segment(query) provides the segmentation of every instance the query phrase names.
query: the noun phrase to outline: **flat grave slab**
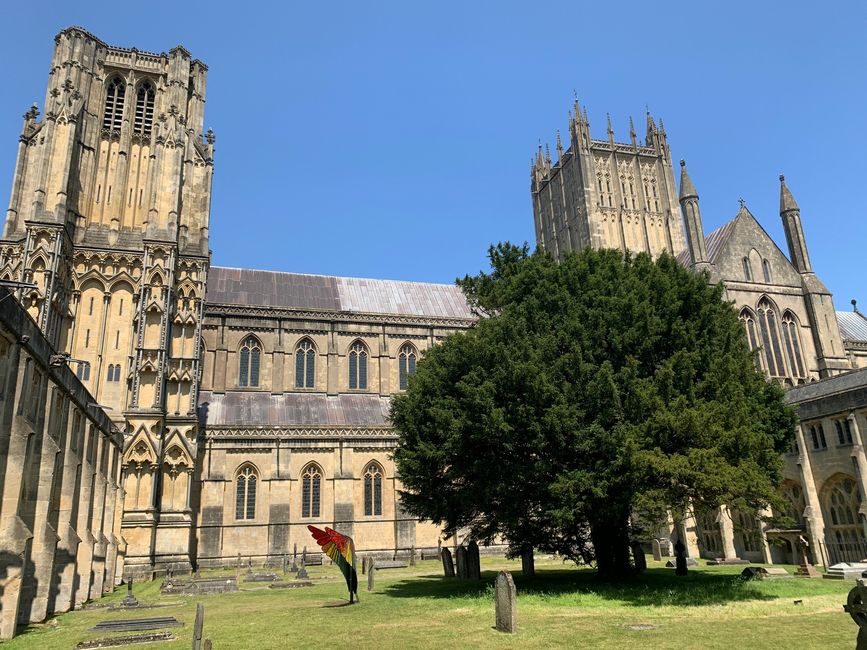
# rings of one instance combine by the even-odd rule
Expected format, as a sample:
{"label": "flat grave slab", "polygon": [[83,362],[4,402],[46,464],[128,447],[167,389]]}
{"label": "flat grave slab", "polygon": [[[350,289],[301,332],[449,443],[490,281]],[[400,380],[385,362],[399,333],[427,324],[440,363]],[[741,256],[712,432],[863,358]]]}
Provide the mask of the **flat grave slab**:
{"label": "flat grave slab", "polygon": [[310,587],[315,585],[312,581],[307,581],[301,580],[303,581],[279,582],[270,583],[269,588],[272,589],[282,589],[293,588]]}
{"label": "flat grave slab", "polygon": [[375,560],[375,564],[374,565],[377,570],[401,568],[405,568],[409,565],[405,562],[399,561],[379,561]]}
{"label": "flat grave slab", "polygon": [[128,619],[123,619],[103,621],[97,624],[92,630],[97,631],[110,631],[114,632],[139,631],[158,629],[168,627],[173,627],[182,625],[183,624],[174,617],[156,617],[152,618]]}
{"label": "flat grave slab", "polygon": [[217,594],[221,593],[234,592],[238,590],[237,578],[233,576],[222,576],[224,577],[207,578],[203,578],[191,580],[181,580],[169,579],[164,582],[159,590],[162,595],[170,594],[195,595]]}
{"label": "flat grave slab", "polygon": [[854,562],[848,563],[844,562],[828,567],[827,572],[823,577],[829,579],[848,580],[861,578],[863,573],[867,570],[867,563],[859,562]]}
{"label": "flat grave slab", "polygon": [[272,572],[266,573],[247,573],[243,581],[248,582],[273,582],[278,580],[277,574]]}
{"label": "flat grave slab", "polygon": [[80,642],[75,646],[75,650],[89,650],[99,648],[103,648],[122,647],[137,644],[158,642],[161,641],[171,641],[177,638],[172,632],[162,632],[160,633],[140,634],[116,637],[112,637]]}

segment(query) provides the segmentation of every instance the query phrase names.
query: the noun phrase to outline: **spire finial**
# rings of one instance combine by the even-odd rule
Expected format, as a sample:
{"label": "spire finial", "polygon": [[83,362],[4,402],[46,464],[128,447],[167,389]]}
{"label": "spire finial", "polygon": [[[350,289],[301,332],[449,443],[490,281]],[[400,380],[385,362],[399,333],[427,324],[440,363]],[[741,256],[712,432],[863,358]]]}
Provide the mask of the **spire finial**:
{"label": "spire finial", "polygon": [[556,147],[558,158],[558,160],[562,158],[563,154],[563,148],[561,140],[560,130],[557,128],[556,135]]}
{"label": "spire finial", "polygon": [[780,193],[780,215],[790,211],[799,211],[799,208],[786,183],[784,175],[780,174],[779,179],[781,184]]}
{"label": "spire finial", "polygon": [[680,162],[681,170],[679,200],[682,201],[688,198],[694,198],[698,199],[698,195],[694,185],[687,171],[686,167],[685,160],[681,158]]}
{"label": "spire finial", "polygon": [[739,197],[738,202],[741,210],[745,209],[745,200],[742,198],[744,197]]}
{"label": "spire finial", "polygon": [[857,307],[857,300],[853,298],[851,301],[851,303],[853,307],[853,311],[856,313],[861,314],[861,313]]}

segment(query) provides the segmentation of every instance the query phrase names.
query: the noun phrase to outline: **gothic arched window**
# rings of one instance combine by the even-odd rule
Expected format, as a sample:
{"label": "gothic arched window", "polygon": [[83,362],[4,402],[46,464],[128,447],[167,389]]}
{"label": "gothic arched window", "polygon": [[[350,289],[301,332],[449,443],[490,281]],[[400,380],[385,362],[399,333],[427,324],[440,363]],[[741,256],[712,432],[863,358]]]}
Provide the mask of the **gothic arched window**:
{"label": "gothic arched window", "polygon": [[768,300],[763,298],[757,306],[757,311],[762,342],[767,363],[767,369],[771,377],[785,377],[786,373],[781,350],[776,314],[774,308]]}
{"label": "gothic arched window", "polygon": [[295,352],[295,388],[315,388],[315,348],[313,344],[309,339],[305,338],[297,344]]}
{"label": "gothic arched window", "polygon": [[[739,317],[744,324],[750,349],[754,351],[761,347],[761,343],[758,336],[755,315],[747,308],[743,308]],[[760,366],[764,367],[764,360],[760,353],[758,356]]]}
{"label": "gothic arched window", "polygon": [[238,384],[242,387],[255,387],[259,386],[259,374],[261,351],[261,346],[257,338],[253,336],[249,336],[244,341],[239,351],[239,377]]}
{"label": "gothic arched window", "polygon": [[350,346],[349,353],[349,389],[367,390],[367,364],[368,354],[366,346],[361,341],[357,341]]}
{"label": "gothic arched window", "polygon": [[826,491],[825,507],[827,511],[826,524],[830,523],[833,539],[839,544],[845,544],[855,542],[863,538],[863,534],[859,519],[859,512],[861,500],[855,480],[849,477],[843,477],[834,481]]}
{"label": "gothic arched window", "polygon": [[378,464],[372,463],[366,467],[364,475],[364,512],[365,516],[378,516],[382,514],[382,471]]}
{"label": "gothic arched window", "polygon": [[745,280],[748,282],[752,282],[752,269],[750,261],[748,257],[744,257],[742,260],[743,271]]}
{"label": "gothic arched window", "polygon": [[304,471],[302,475],[302,517],[320,517],[321,486],[322,474],[316,465],[310,465]]}
{"label": "gothic arched window", "polygon": [[257,475],[254,469],[250,466],[246,465],[239,470],[236,476],[236,520],[251,520],[255,518],[255,510],[257,479]]}
{"label": "gothic arched window", "polygon": [[401,347],[399,354],[399,386],[400,390],[406,390],[408,383],[408,376],[416,373],[416,364],[417,356],[415,347],[408,343]]}
{"label": "gothic arched window", "polygon": [[806,502],[802,487],[798,484],[793,482],[788,482],[782,488],[782,493],[787,503],[788,507],[784,514],[794,520],[796,526],[803,527],[804,523],[803,514],[806,508]]}
{"label": "gothic arched window", "polygon": [[150,135],[152,129],[154,108],[155,92],[153,85],[150,81],[145,81],[139,86],[136,97],[136,104],[134,120],[134,132],[141,135]]}
{"label": "gothic arched window", "polygon": [[763,275],[765,283],[771,284],[772,280],[771,269],[769,261],[767,259],[763,259],[762,262]]}
{"label": "gothic arched window", "polygon": [[798,327],[796,317],[788,311],[783,315],[782,324],[783,338],[786,350],[791,374],[795,377],[800,378],[806,377],[798,331]]}
{"label": "gothic arched window", "polygon": [[77,378],[83,381],[88,381],[90,373],[90,362],[79,362],[76,371]]}
{"label": "gothic arched window", "polygon": [[103,122],[103,128],[119,132],[122,124],[126,84],[118,75],[110,80],[106,88]]}

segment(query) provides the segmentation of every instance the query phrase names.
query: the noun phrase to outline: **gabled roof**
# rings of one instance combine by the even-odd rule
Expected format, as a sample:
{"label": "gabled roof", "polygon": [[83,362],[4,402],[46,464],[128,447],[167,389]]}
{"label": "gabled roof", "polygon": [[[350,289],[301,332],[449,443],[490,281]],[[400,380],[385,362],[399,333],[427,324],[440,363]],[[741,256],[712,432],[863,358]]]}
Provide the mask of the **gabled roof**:
{"label": "gabled roof", "polygon": [[390,314],[408,316],[425,316],[441,318],[475,319],[460,288],[454,285],[375,279],[353,278],[218,267],[212,267],[209,272],[206,302],[212,304],[324,310],[373,314]]}
{"label": "gabled roof", "polygon": [[843,339],[849,341],[862,341],[867,342],[867,318],[859,312],[851,311],[837,311],[836,316],[841,332]]}
{"label": "gabled roof", "polygon": [[[738,217],[736,217],[705,236],[705,242],[708,255],[708,261],[712,264],[717,262],[719,255],[732,232]],[[684,265],[691,265],[692,262],[688,247],[686,248],[677,255],[677,260]]]}

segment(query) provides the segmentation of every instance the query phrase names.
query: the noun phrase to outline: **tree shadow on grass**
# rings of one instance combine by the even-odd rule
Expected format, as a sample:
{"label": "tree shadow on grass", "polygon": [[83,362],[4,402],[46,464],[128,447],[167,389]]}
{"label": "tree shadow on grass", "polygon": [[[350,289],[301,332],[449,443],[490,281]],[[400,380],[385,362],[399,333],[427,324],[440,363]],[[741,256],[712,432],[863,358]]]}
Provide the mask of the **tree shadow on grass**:
{"label": "tree shadow on grass", "polygon": [[[534,578],[526,578],[519,573],[513,574],[518,596],[564,597],[563,603],[568,604],[568,595],[597,597],[606,600],[617,601],[630,606],[703,606],[750,600],[774,600],[777,596],[763,592],[757,585],[736,575],[692,571],[685,577],[675,576],[672,569],[651,569],[632,580],[617,582],[603,582],[591,571],[564,570],[541,570]],[[405,580],[388,585],[383,591],[385,595],[398,598],[473,598],[483,596],[489,590],[498,573],[487,571],[482,573],[482,581],[461,580],[454,578],[422,577]]]}

